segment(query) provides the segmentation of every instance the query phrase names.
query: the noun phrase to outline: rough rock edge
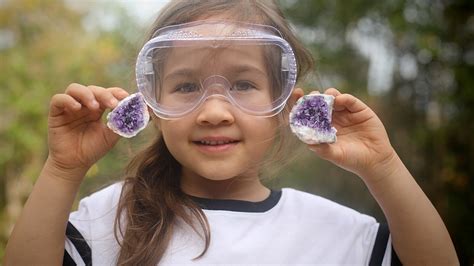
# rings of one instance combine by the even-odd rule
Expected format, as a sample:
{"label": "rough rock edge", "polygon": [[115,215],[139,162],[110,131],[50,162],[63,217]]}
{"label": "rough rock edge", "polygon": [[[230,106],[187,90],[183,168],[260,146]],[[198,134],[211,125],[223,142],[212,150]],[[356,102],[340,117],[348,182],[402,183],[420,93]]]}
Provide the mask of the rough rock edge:
{"label": "rough rock edge", "polygon": [[332,111],[335,97],[331,95],[317,93],[314,93],[301,97],[293,107],[290,113],[289,118],[291,131],[303,142],[311,145],[315,144],[330,143],[335,143],[337,140],[336,134],[337,130],[331,126],[331,132],[322,132],[312,128],[306,126],[296,125],[295,126],[294,117],[298,108],[307,98],[312,97],[322,97],[328,105],[329,110],[328,111],[329,120],[330,120],[332,125]]}
{"label": "rough rock edge", "polygon": [[[120,101],[116,107],[107,115],[107,126],[115,133],[123,137],[127,138],[131,138],[135,136],[144,129],[145,129],[148,124],[150,117],[148,110],[148,106],[147,106],[142,94],[138,92],[130,95]],[[139,97],[142,106],[144,122],[142,126],[135,130],[130,134],[123,132],[114,125],[110,120],[115,113],[114,112],[114,111],[127,104],[133,97]]]}

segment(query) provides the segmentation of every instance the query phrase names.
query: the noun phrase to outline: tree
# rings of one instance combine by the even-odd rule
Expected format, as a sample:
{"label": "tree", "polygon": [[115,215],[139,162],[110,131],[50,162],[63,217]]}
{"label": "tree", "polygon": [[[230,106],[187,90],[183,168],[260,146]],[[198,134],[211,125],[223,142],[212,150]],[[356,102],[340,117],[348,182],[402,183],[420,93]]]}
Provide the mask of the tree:
{"label": "tree", "polygon": [[[362,0],[352,1],[297,1],[281,0],[281,4],[295,27],[312,50],[317,60],[317,70],[324,86],[335,86],[343,91],[353,93],[367,101],[382,118],[394,146],[444,219],[454,241],[462,264],[474,264],[474,246],[472,242],[474,218],[474,199],[471,192],[474,188],[474,183],[469,177],[474,176],[474,142],[470,136],[474,126],[471,121],[474,114],[474,78],[472,74],[474,69],[474,3],[470,1],[413,0],[375,1]],[[318,167],[295,170],[296,174],[310,175],[316,172],[324,177],[336,173],[332,182],[320,177],[318,181],[300,180],[300,186],[336,199],[363,211],[367,210],[382,220],[380,211],[368,200],[352,192],[362,192],[361,184],[348,183],[349,177],[338,177],[347,175],[322,163],[312,164]],[[332,192],[312,186],[328,186]],[[320,85],[310,82],[313,87]]]}
{"label": "tree", "polygon": [[[103,86],[120,86],[133,91],[134,60],[139,47],[138,26],[122,8],[116,7],[98,10],[111,12],[98,12],[86,3],[73,6],[60,1],[11,0],[0,3],[0,86],[2,94],[0,101],[2,108],[0,119],[0,211],[2,217],[0,227],[0,257],[2,257],[5,244],[13,225],[27,197],[47,155],[47,117],[49,101],[53,94],[64,91],[68,84],[73,82]],[[124,147],[116,150],[103,161],[93,167],[89,174],[92,178],[88,179],[81,193],[99,184],[107,182],[122,165],[123,161],[120,155],[124,151]],[[102,15],[119,17],[111,28],[101,26]]]}

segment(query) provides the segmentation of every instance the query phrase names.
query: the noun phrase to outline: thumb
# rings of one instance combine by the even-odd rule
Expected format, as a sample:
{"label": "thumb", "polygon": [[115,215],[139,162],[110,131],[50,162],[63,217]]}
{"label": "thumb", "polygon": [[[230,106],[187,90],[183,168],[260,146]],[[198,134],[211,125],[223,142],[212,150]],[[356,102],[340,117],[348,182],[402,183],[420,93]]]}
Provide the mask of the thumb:
{"label": "thumb", "polygon": [[103,124],[104,129],[103,132],[104,140],[109,148],[109,149],[113,148],[118,141],[121,137],[110,129],[107,125]]}
{"label": "thumb", "polygon": [[333,162],[337,161],[337,158],[340,158],[340,152],[336,146],[334,145],[329,144],[325,143],[321,143],[321,144],[308,145],[309,149],[315,153],[319,157],[328,161]]}

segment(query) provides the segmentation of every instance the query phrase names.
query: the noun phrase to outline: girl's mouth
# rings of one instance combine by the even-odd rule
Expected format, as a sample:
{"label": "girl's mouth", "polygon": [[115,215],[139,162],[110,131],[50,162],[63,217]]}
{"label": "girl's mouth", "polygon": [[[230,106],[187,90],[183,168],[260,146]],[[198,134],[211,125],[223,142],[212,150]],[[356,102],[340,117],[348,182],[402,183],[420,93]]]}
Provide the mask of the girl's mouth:
{"label": "girl's mouth", "polygon": [[196,142],[198,143],[196,144],[205,145],[213,146],[229,144],[238,142],[239,141],[231,140],[201,140]]}
{"label": "girl's mouth", "polygon": [[205,153],[225,152],[230,150],[238,144],[241,141],[228,138],[206,138],[192,142],[196,144],[199,150]]}

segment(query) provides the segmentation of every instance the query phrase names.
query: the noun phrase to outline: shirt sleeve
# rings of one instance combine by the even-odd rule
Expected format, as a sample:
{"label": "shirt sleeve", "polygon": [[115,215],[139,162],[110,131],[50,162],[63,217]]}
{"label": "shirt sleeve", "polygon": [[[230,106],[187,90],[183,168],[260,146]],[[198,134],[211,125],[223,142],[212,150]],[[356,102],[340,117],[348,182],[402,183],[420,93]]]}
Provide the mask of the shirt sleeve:
{"label": "shirt sleeve", "polygon": [[70,214],[70,217],[66,229],[65,252],[64,254],[63,265],[92,265],[92,253],[91,246],[88,240],[91,239],[90,224],[89,200],[90,199],[86,198],[82,200],[81,199],[78,210]]}
{"label": "shirt sleeve", "polygon": [[68,222],[66,233],[65,251],[64,254],[63,265],[92,265],[92,254],[90,246],[82,235],[72,223]]}
{"label": "shirt sleeve", "polygon": [[389,229],[387,224],[380,224],[377,233],[374,245],[368,266],[385,265],[383,266],[396,265],[401,265],[397,255],[392,246],[390,234]]}
{"label": "shirt sleeve", "polygon": [[121,190],[121,183],[116,183],[101,190],[89,196],[82,199],[79,203],[78,209],[70,214],[66,230],[65,250],[64,254],[63,265],[92,265],[93,251],[95,255],[94,262],[96,262],[97,256],[104,255],[104,250],[106,250],[111,246],[103,244],[105,239],[113,239],[113,225],[115,217],[116,209]]}

